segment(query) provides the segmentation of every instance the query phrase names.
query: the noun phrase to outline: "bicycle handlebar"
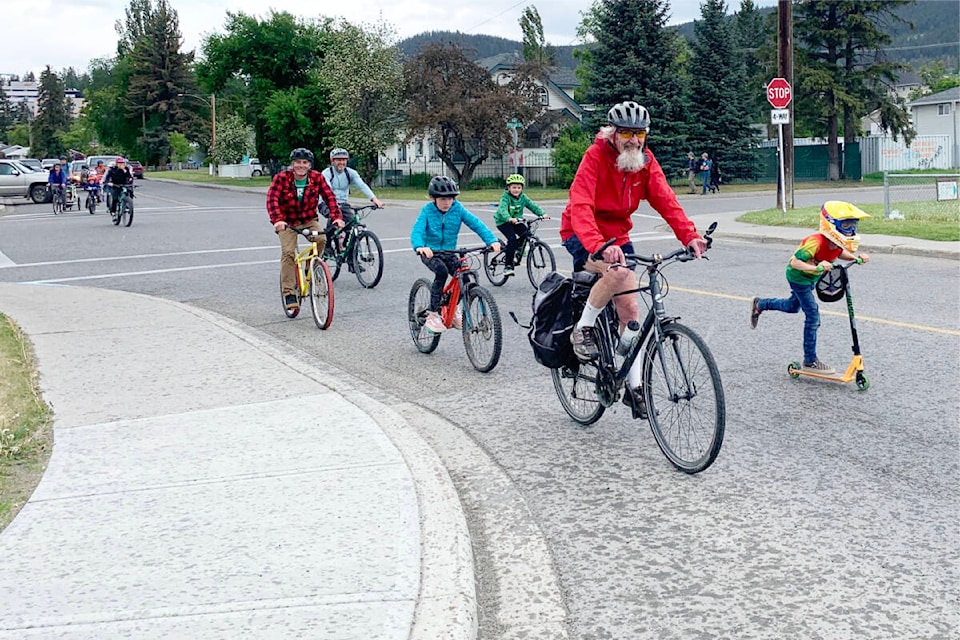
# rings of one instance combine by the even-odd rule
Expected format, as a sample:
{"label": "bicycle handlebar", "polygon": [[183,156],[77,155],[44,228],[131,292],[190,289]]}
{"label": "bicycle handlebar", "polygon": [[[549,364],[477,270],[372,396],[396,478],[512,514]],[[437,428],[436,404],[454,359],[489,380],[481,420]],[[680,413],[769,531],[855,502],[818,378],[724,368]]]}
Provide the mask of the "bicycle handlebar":
{"label": "bicycle handlebar", "polygon": [[433,251],[433,255],[453,255],[464,256],[473,253],[485,253],[491,251],[491,247],[483,245],[485,246],[471,247],[463,247],[452,250],[437,250]]}
{"label": "bicycle handlebar", "polygon": [[[658,264],[675,260],[681,262],[689,261],[697,258],[689,247],[682,247],[666,255],[656,254],[648,256],[637,254],[624,254],[625,258],[641,263],[650,264]],[[616,238],[612,238],[606,242],[594,253],[589,255],[592,260],[602,260],[604,251],[616,241]],[[715,230],[717,226],[717,222],[713,222],[708,228],[703,237],[706,243],[708,251],[712,246],[712,234]]]}

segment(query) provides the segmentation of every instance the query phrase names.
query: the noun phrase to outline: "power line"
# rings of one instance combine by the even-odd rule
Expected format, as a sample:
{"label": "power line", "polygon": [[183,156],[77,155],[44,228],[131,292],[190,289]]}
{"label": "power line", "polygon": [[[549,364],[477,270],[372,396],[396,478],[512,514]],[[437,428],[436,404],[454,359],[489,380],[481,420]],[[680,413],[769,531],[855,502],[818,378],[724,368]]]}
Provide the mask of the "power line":
{"label": "power line", "polygon": [[512,10],[521,4],[530,1],[528,0],[520,0],[520,1],[511,6],[497,14],[475,25],[474,30],[487,23]]}

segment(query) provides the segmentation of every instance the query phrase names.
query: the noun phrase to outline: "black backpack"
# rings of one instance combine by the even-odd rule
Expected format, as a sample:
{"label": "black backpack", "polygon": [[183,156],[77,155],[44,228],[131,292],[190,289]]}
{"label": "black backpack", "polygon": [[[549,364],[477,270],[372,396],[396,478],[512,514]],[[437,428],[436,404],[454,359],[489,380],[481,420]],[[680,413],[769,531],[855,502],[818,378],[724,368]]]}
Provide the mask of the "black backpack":
{"label": "black backpack", "polygon": [[541,283],[533,297],[532,306],[533,315],[527,336],[533,349],[535,359],[542,365],[549,368],[559,368],[565,366],[573,366],[578,362],[569,339],[576,321],[583,307],[583,300],[578,300],[574,293],[574,281],[556,272],[550,272]]}

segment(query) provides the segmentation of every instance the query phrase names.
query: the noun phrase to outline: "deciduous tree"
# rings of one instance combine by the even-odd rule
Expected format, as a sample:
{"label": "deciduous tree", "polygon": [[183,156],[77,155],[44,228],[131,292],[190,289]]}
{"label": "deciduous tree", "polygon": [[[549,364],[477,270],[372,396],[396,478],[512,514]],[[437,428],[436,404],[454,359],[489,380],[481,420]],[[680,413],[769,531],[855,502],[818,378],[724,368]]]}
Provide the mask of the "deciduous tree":
{"label": "deciduous tree", "polygon": [[534,5],[529,5],[522,11],[519,23],[523,35],[522,42],[523,57],[526,62],[533,63],[542,67],[555,65],[556,51],[546,42],[540,15]]}

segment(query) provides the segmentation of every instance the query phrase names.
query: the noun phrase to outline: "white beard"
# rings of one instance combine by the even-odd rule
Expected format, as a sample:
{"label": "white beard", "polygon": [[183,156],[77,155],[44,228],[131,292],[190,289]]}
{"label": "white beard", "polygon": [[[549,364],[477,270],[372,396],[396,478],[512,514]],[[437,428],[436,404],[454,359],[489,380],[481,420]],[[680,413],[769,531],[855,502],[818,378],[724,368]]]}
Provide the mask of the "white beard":
{"label": "white beard", "polygon": [[617,161],[617,166],[620,171],[627,172],[635,172],[643,169],[646,163],[646,158],[642,147],[628,147],[618,154]]}

